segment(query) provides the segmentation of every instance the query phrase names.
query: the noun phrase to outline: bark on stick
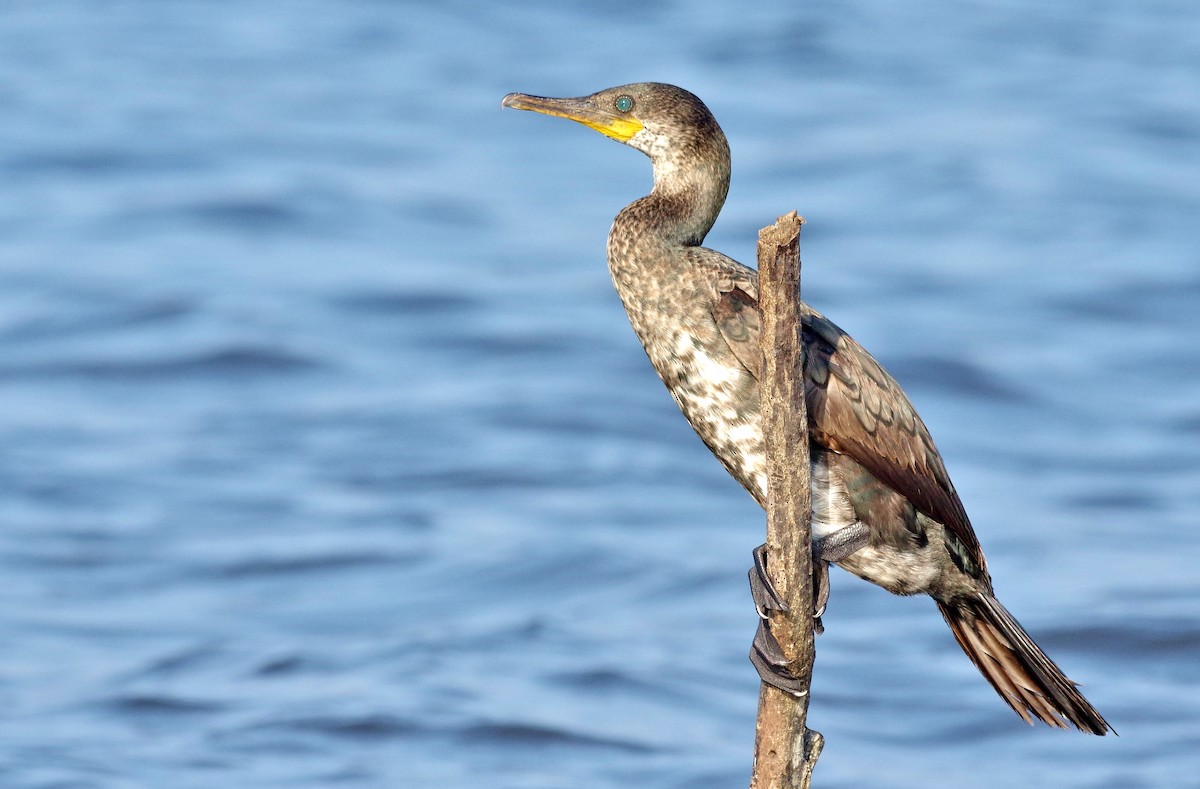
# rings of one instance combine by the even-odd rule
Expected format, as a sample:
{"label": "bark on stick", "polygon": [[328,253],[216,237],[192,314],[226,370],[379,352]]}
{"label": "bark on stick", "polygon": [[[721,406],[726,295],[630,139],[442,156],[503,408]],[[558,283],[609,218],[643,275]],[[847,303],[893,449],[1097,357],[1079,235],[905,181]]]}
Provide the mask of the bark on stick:
{"label": "bark on stick", "polygon": [[803,350],[799,328],[799,233],[804,221],[794,211],[760,231],[758,240],[759,298],[762,314],[762,340],[761,410],[768,469],[767,546],[767,573],[789,611],[771,613],[769,627],[789,660],[791,673],[801,678],[806,692],[800,698],[765,684],[761,685],[751,789],[807,789],[823,743],[822,735],[805,727],[814,654],[814,631],[812,585],[810,472],[807,411],[803,383]]}

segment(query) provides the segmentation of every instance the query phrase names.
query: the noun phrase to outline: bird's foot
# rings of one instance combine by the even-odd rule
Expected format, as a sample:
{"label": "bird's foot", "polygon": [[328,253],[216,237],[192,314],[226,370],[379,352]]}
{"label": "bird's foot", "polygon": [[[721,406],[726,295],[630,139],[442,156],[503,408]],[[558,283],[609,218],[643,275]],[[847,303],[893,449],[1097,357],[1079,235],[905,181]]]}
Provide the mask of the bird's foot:
{"label": "bird's foot", "polygon": [[790,609],[782,600],[775,589],[766,571],[766,544],[762,544],[753,550],[754,565],[748,574],[752,597],[758,614],[761,619],[766,620],[769,611],[780,611],[785,612]]}
{"label": "bird's foot", "polygon": [[[774,587],[766,570],[766,544],[758,546],[753,552],[754,564],[748,574],[752,598],[759,616],[765,623],[771,611],[788,612],[789,608],[783,601]],[[828,567],[827,563],[817,559],[814,549],[813,588],[815,630],[818,635],[824,631],[821,619],[829,594]]]}
{"label": "bird's foot", "polygon": [[[807,692],[789,669],[789,662],[771,631],[768,617],[771,611],[785,612],[789,610],[775,589],[766,570],[766,544],[753,550],[754,565],[749,572],[751,592],[760,621],[750,652],[750,659],[762,681],[798,697]],[[829,564],[843,560],[869,543],[869,530],[863,523],[855,523],[813,542],[813,613],[815,634],[820,635],[824,631],[822,619],[830,595]]]}
{"label": "bird's foot", "polygon": [[[830,591],[828,565],[840,561],[869,544],[869,530],[866,525],[857,522],[814,541],[812,546],[814,615],[818,634],[824,631],[821,618],[826,608]],[[757,547],[753,552],[754,566],[748,573],[752,597],[759,617],[765,620],[770,611],[789,611],[788,606],[784,603],[775,589],[766,570],[766,544]]]}
{"label": "bird's foot", "polygon": [[[763,682],[795,696],[802,696],[808,691],[790,669],[790,664],[779,643],[770,630],[769,615],[771,611],[785,612],[789,610],[775,589],[766,570],[766,544],[756,547],[753,553],[754,565],[748,573],[752,596],[760,621],[750,651],[750,660]],[[821,572],[814,572],[814,600],[828,598],[828,580],[827,565],[821,563]],[[818,612],[823,611],[824,602],[820,602],[820,608],[814,611],[814,627],[817,634],[824,631]],[[819,594],[822,584],[825,591]]]}
{"label": "bird's foot", "polygon": [[749,655],[750,660],[760,677],[761,681],[799,698],[808,692],[803,683],[790,671],[790,665],[777,640],[770,631],[768,622],[764,619],[760,621]]}

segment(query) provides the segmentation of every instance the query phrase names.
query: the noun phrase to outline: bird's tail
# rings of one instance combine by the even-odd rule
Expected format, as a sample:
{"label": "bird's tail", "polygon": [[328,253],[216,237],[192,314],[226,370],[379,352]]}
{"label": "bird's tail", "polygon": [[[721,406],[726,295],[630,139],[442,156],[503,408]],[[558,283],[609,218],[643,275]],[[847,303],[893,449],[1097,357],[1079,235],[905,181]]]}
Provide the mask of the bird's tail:
{"label": "bird's tail", "polygon": [[937,602],[938,606],[960,646],[998,693],[1023,720],[1032,725],[1035,717],[1050,726],[1066,729],[1069,722],[1085,733],[1103,735],[1112,728],[1078,690],[1076,686],[1041,649],[1008,611],[991,595]]}

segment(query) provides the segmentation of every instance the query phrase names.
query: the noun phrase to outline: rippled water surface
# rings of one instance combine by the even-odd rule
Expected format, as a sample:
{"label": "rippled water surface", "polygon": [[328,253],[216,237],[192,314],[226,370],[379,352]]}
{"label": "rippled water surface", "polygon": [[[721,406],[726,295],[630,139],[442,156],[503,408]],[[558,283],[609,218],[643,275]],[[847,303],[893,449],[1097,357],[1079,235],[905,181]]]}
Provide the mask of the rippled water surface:
{"label": "rippled water surface", "polygon": [[928,600],[898,599],[838,572],[819,652],[810,722],[829,740],[817,772],[822,787],[1200,787],[1200,473],[1200,7],[1186,2],[639,3],[133,2],[0,5],[0,669],[0,785],[7,787],[730,787],[747,783],[758,682],[745,657],[756,622],[744,576],[763,516],[701,447],[650,370],[607,280],[603,243],[612,215],[650,186],[646,159],[576,125],[498,107],[508,90],[570,96],[641,78],[679,83],[702,95],[724,125],[734,151],[735,183],[709,245],[748,260],[757,229],[793,207],[806,216],[804,292],[894,371],[929,422],[985,545],[1000,595],[1122,734],[1102,739],[1024,727],[968,664]]}

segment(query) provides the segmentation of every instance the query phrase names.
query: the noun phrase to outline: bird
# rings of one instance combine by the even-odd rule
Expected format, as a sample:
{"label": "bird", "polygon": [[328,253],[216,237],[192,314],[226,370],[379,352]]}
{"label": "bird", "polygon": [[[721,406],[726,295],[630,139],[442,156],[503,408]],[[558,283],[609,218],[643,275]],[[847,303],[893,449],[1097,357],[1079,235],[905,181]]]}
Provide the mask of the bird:
{"label": "bird", "polygon": [[[801,339],[805,349],[803,374],[810,446],[813,552],[818,590],[814,616],[823,613],[829,584],[821,579],[830,562],[897,595],[931,595],[961,648],[1010,708],[1025,721],[1104,736],[1112,727],[997,599],[980,544],[929,431],[898,383],[860,344],[822,314],[800,302]],[[697,96],[675,85],[648,82],[616,86],[583,97],[555,98],[519,93],[505,95],[501,106],[573,120],[649,156],[653,169],[653,189],[617,213],[606,242],[609,271],[632,327],[652,365],[695,432],[737,482],[765,508],[767,476],[760,410],[760,317],[757,271],[702,245],[725,203],[731,176],[730,144],[711,112]],[[761,627],[750,656],[763,681],[795,693],[772,638]],[[777,606],[760,548],[750,578],[758,611]]]}

